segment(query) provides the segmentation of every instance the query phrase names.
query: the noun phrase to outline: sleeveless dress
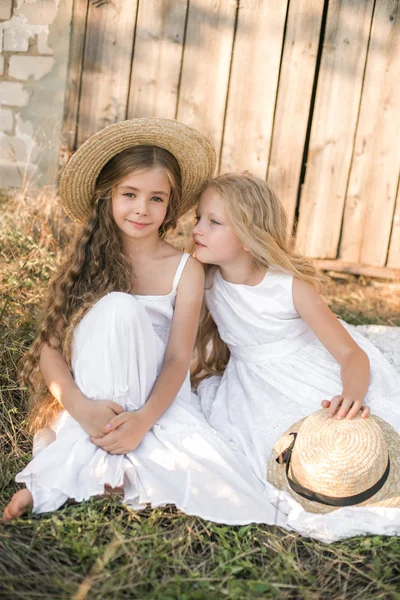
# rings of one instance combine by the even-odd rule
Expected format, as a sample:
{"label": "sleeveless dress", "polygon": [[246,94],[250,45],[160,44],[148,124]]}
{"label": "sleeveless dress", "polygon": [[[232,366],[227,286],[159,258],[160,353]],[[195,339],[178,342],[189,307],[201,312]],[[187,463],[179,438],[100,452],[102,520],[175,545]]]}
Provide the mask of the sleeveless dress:
{"label": "sleeveless dress", "polygon": [[[254,475],[245,456],[229,447],[210,426],[201,412],[197,396],[191,392],[188,374],[174,402],[146,435],[137,449],[125,455],[112,455],[92,443],[89,434],[64,410],[52,425],[57,438],[49,444],[45,434],[36,438],[34,458],[17,476],[16,481],[24,483],[33,495],[33,513],[39,513],[56,510],[69,498],[81,501],[104,493],[105,484],[115,487],[125,485],[123,502],[139,510],[150,503],[153,507],[172,503],[185,512],[218,522],[238,524],[265,521],[271,518],[267,504],[263,502],[264,486]],[[112,399],[128,410],[136,410],[144,404],[161,369],[173,313],[179,279],[189,255],[184,254],[177,270],[171,292],[163,296],[142,296],[113,292],[100,299],[83,318],[74,332],[72,362],[74,379],[83,393],[92,399]]]}
{"label": "sleeveless dress", "polygon": [[[239,450],[248,458],[257,477],[265,483],[270,502],[277,505],[285,527],[327,542],[364,533],[387,534],[400,534],[400,509],[356,507],[344,508],[322,515],[307,513],[298,502],[285,492],[279,492],[266,481],[267,461],[274,444],[291,425],[320,408],[320,402],[342,392],[340,366],[316,337],[312,330],[295,309],[292,296],[293,277],[279,270],[269,269],[261,283],[255,286],[233,284],[224,280],[218,268],[213,268],[206,286],[205,300],[222,338],[230,348],[230,358],[223,376],[207,378],[200,383],[198,393],[202,409],[210,425],[218,431],[231,446]],[[368,354],[371,367],[370,383],[365,401],[373,413],[387,421],[400,433],[400,377],[378,349],[349,325],[341,322],[360,347]]]}

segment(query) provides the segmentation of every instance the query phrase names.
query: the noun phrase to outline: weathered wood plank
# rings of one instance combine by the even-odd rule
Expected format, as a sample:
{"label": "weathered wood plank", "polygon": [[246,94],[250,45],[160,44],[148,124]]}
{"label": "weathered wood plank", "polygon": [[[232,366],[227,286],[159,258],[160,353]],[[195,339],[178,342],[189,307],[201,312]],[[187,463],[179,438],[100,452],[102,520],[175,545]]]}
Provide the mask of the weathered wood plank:
{"label": "weathered wood plank", "polygon": [[190,0],[187,27],[186,39],[182,69],[177,118],[181,122],[198,129],[212,141],[219,156],[222,136],[230,66],[236,11],[236,0]]}
{"label": "weathered wood plank", "polygon": [[64,167],[71,155],[76,150],[76,138],[81,85],[81,81],[85,39],[86,31],[86,23],[88,8],[88,0],[74,0],[72,16],[69,58],[67,76],[67,81],[64,104],[64,114],[59,159],[60,167]]}
{"label": "weathered wood plank", "polygon": [[249,170],[260,177],[265,178],[267,170],[279,73],[287,5],[287,0],[241,0],[233,55],[220,171]]}
{"label": "weathered wood plank", "polygon": [[400,280],[400,269],[384,267],[377,267],[347,262],[339,260],[319,259],[314,259],[313,261],[316,267],[322,270],[329,271],[335,271],[355,274],[378,278]]}
{"label": "weathered wood plank", "polygon": [[391,268],[396,268],[400,269],[400,180],[398,183],[397,192],[396,209],[395,207],[389,250],[387,266]]}
{"label": "weathered wood plank", "polygon": [[293,226],[301,168],[312,94],[318,49],[321,24],[325,0],[298,0],[289,4],[285,42],[282,61],[274,123],[272,144],[267,179],[284,205],[288,215],[290,229]]}
{"label": "weathered wood plank", "polygon": [[87,37],[84,60],[80,107],[79,111],[78,146],[91,135],[107,125],[126,118],[128,95],[137,6],[137,1],[113,0],[113,2],[94,4],[90,2],[87,25]]}
{"label": "weathered wood plank", "polygon": [[400,8],[397,0],[380,0],[376,5],[373,21],[358,125],[345,209],[340,250],[340,257],[344,260],[379,266],[383,266],[386,262],[397,187],[397,179],[400,167],[400,121],[399,117],[400,97],[399,77],[400,73],[400,39],[399,35],[400,15]]}
{"label": "weathered wood plank", "polygon": [[336,258],[338,245],[341,228],[343,208],[353,147],[353,142],[357,120],[374,0],[367,0],[360,2],[356,0],[330,0],[328,10],[325,37],[315,104],[305,179],[301,194],[297,240],[297,247],[299,251],[310,256],[324,258]]}
{"label": "weathered wood plank", "polygon": [[128,118],[141,117],[153,117],[174,118],[176,113],[179,81],[181,68],[185,23],[188,0],[161,0],[157,2],[140,2],[139,6],[136,29],[135,43],[128,108]]}

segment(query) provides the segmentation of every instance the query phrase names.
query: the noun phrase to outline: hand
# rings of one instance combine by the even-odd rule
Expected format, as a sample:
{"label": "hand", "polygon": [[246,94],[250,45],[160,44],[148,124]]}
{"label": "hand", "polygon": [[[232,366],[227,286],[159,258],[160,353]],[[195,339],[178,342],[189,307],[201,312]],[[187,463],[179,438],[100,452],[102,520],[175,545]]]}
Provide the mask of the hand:
{"label": "hand", "polygon": [[72,415],[89,435],[97,438],[101,438],[110,430],[105,427],[115,416],[121,414],[124,410],[122,406],[110,400],[90,400],[85,396],[85,401],[80,403],[79,407],[76,412]]}
{"label": "hand", "polygon": [[362,406],[362,401],[358,400],[356,401],[343,395],[338,395],[329,400],[323,400],[321,404],[323,408],[327,408],[329,417],[334,416],[337,412],[337,418],[340,419],[346,418],[350,420],[354,418],[361,409],[361,418],[367,418],[371,412],[368,406]]}
{"label": "hand", "polygon": [[102,437],[91,437],[91,440],[94,444],[112,454],[125,454],[136,449],[150,428],[149,424],[139,409],[133,412],[125,412],[113,418],[108,425],[108,433]]}

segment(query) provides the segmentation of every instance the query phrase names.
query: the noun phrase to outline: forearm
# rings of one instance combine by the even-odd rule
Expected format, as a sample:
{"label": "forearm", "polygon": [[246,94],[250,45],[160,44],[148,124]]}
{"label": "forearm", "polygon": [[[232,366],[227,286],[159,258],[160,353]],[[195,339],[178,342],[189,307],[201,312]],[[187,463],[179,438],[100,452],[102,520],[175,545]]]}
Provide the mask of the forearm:
{"label": "forearm", "polygon": [[144,406],[140,409],[144,416],[149,430],[153,426],[170,406],[178,393],[184,381],[188,371],[188,364],[186,360],[178,359],[171,359],[165,361],[159,375],[147,401]]}
{"label": "forearm", "polygon": [[52,395],[58,400],[71,415],[75,418],[77,410],[86,399],[74,381],[72,375],[64,358],[58,351],[46,344],[44,344],[41,351],[40,358],[40,370],[47,386]]}
{"label": "forearm", "polygon": [[343,388],[342,395],[354,401],[358,401],[363,402],[368,389],[370,377],[370,368],[368,356],[360,347],[355,352],[351,353],[341,367],[341,376]]}

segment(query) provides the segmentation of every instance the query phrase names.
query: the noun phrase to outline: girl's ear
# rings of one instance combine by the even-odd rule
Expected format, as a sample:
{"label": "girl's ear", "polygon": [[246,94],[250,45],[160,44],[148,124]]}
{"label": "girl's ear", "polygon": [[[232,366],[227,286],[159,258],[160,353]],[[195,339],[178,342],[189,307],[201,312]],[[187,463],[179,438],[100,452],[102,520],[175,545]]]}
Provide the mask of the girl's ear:
{"label": "girl's ear", "polygon": [[245,252],[249,252],[249,248],[248,247],[244,245],[243,248]]}

